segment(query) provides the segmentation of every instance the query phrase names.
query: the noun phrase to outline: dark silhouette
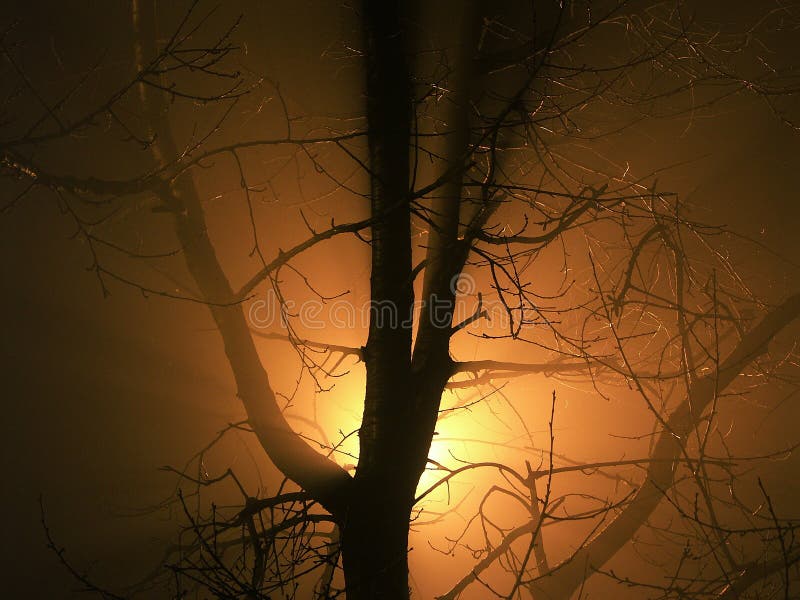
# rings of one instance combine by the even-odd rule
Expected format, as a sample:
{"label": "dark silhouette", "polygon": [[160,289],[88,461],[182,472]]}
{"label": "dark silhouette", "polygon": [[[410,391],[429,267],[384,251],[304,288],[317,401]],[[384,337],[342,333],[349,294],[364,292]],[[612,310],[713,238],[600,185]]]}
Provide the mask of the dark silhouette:
{"label": "dark silhouette", "polygon": [[[459,579],[443,583],[439,598],[477,597],[569,599],[602,579],[656,598],[790,597],[800,555],[795,521],[780,513],[758,475],[759,465],[794,450],[729,448],[722,431],[733,395],[770,385],[797,391],[797,353],[790,343],[770,344],[800,316],[800,295],[761,286],[758,272],[738,267],[725,226],[705,222],[695,204],[668,189],[656,174],[635,176],[603,159],[601,142],[644,123],[686,115],[708,116],[735,95],[751,94],[791,127],[798,65],[758,49],[778,43],[798,25],[797,7],[775,6],[730,29],[714,24],[689,2],[530,2],[496,6],[472,0],[429,7],[390,0],[366,0],[354,10],[360,29],[356,59],[363,71],[363,115],[346,120],[297,120],[276,85],[274,103],[283,131],[277,134],[235,124],[254,91],[269,87],[236,71],[236,28],[223,28],[200,2],[175,21],[157,14],[153,0],[133,0],[135,74],[102,98],[71,103],[83,84],[55,99],[41,95],[15,61],[14,47],[1,48],[18,82],[7,104],[13,109],[20,93],[34,104],[3,119],[2,170],[14,204],[40,188],[52,192],[88,250],[101,288],[121,284],[151,295],[208,306],[247,418],[228,429],[251,433],[286,481],[275,496],[259,497],[233,471],[205,474],[202,452],[177,476],[196,496],[223,481],[233,481],[243,500],[233,508],[205,511],[178,494],[188,528],[164,560],[173,594],[198,587],[219,598],[326,597],[408,599],[409,527],[425,525],[420,501],[475,473],[491,472],[481,500],[444,552],[469,551]],[[428,455],[442,420],[503,395],[504,383],[532,373],[569,382],[602,397],[632,397],[642,410],[636,455],[585,463],[560,454],[558,397],[551,387],[538,399],[509,396],[508,414],[531,442],[516,461],[466,461],[450,467]],[[348,434],[339,443],[300,434],[287,418],[288,399],[270,383],[274,368],[258,346],[264,338],[286,343],[319,390],[347,364],[362,362],[366,373],[357,455],[341,459]],[[363,345],[345,345],[329,312],[319,336],[310,335],[309,315],[290,306],[289,276],[305,285],[322,309],[333,301],[315,286],[325,273],[297,262],[309,251],[346,237],[368,246],[369,300]],[[299,209],[305,233],[273,253],[267,240],[287,232],[259,216],[268,159],[283,151],[331,190],[330,217]],[[47,153],[65,152],[85,136],[113,138],[121,163],[107,172],[88,163],[67,173]],[[210,168],[238,181],[247,217],[213,216],[201,179]],[[637,544],[657,544],[668,560],[643,559],[651,568],[622,574],[607,565]],[[278,333],[256,319],[268,289],[285,326]],[[173,241],[175,252],[151,252],[132,239]],[[458,344],[471,336],[485,345],[471,361]],[[130,264],[134,258],[160,265],[160,280]],[[549,407],[544,422],[528,423],[532,402]],[[326,259],[346,265],[356,255],[337,250]],[[529,429],[546,429],[546,444],[537,448]],[[497,524],[516,510],[525,515],[514,524]],[[231,263],[246,238],[250,255]],[[514,507],[493,512],[498,497]],[[550,542],[561,527],[570,541]],[[74,569],[84,586],[105,593]],[[420,484],[431,468],[436,481]]]}

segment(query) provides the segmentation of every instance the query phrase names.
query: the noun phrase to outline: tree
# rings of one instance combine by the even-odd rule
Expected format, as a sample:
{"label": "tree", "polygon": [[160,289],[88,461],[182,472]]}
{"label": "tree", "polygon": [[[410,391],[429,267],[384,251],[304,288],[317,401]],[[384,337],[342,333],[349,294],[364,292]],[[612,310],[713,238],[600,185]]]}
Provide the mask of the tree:
{"label": "tree", "polygon": [[[275,136],[226,134],[263,81],[249,81],[235,70],[235,27],[221,35],[196,2],[163,39],[154,2],[134,0],[135,72],[98,101],[88,102],[83,81],[57,98],[42,96],[5,41],[2,49],[16,85],[8,93],[1,166],[19,201],[43,189],[53,194],[85,244],[104,294],[118,283],[152,296],[207,305],[248,419],[230,427],[249,431],[288,483],[274,496],[259,498],[231,471],[213,476],[178,469],[179,477],[200,489],[232,477],[245,498],[233,513],[191,511],[181,495],[192,540],[171,564],[180,586],[193,580],[221,598],[304,595],[312,584],[320,597],[335,597],[343,579],[347,598],[408,598],[409,527],[424,517],[416,506],[463,476],[485,470],[497,475],[446,552],[469,550],[475,561],[441,598],[455,598],[471,586],[499,597],[570,598],[595,574],[666,597],[737,597],[749,591],[789,595],[800,551],[794,539],[797,524],[774,508],[770,491],[757,481],[764,507],[748,496],[756,484],[744,474],[758,458],[727,447],[720,425],[743,379],[796,388],[795,348],[768,355],[769,342],[794,323],[800,311],[800,294],[756,292],[726,252],[726,228],[702,222],[690,202],[661,188],[656,177],[617,172],[586,152],[640,121],[713,110],[730,96],[746,92],[764,100],[790,126],[798,66],[752,52],[754,38],[770,44],[797,25],[796,7],[777,6],[744,32],[714,28],[682,2],[511,3],[498,9],[476,2],[430,8],[367,0],[356,11],[364,76],[364,115],[343,125],[332,119],[298,121],[275,86],[285,133]],[[534,373],[592,388],[602,398],[623,392],[639,399],[652,425],[632,447],[644,457],[574,463],[559,451],[557,394],[547,395],[547,444],[537,449],[528,422],[532,414],[501,382]],[[335,444],[291,424],[258,344],[263,337],[289,344],[320,391],[353,360],[364,364],[365,380],[355,468],[340,459],[350,435]],[[300,282],[325,307],[334,299],[316,290],[317,271],[298,266],[304,254],[347,237],[367,245],[370,269],[365,341],[359,347],[310,336],[309,314],[291,302]],[[311,167],[336,193],[329,224],[300,210],[308,235],[269,255],[264,246],[279,229],[261,218],[258,201],[273,184],[257,185],[276,149],[290,148],[289,161]],[[529,438],[532,455],[500,461],[461,461],[455,468],[429,456],[439,422],[500,397],[509,400],[507,411]],[[671,576],[640,581],[605,568],[635,537],[679,550],[660,566]],[[60,172],[48,155],[80,144],[79,136],[102,138],[125,159],[109,175],[86,163],[77,174]],[[211,218],[202,181],[204,168],[238,179],[247,215]],[[286,332],[266,331],[258,320],[266,288],[278,303]],[[141,233],[158,239],[165,226],[180,250],[165,254],[128,246]],[[167,265],[169,288],[134,266],[137,259]],[[481,358],[463,360],[458,340],[472,336],[482,341]],[[552,549],[550,527],[572,531],[571,548]],[[570,475],[591,471],[594,488],[576,495]],[[515,525],[499,524],[495,510],[525,514]],[[219,229],[244,223],[249,231],[230,240]],[[419,484],[431,465],[439,480]],[[762,461],[793,449],[762,451]],[[349,260],[340,244],[331,259]],[[250,257],[240,252],[246,235]]]}

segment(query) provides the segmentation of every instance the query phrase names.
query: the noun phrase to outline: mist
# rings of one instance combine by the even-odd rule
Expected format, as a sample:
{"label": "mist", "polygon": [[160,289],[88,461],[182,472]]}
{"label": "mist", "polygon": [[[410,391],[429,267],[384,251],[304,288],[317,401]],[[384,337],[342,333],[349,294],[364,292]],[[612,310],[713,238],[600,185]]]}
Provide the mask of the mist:
{"label": "mist", "polygon": [[[12,2],[0,19],[2,64],[0,258],[3,282],[3,501],[9,529],[3,549],[4,594],[15,597],[426,598],[789,598],[798,590],[797,320],[798,266],[798,6],[741,3],[545,2],[503,4],[370,2],[95,3]],[[618,544],[611,540],[626,519],[635,534]]]}

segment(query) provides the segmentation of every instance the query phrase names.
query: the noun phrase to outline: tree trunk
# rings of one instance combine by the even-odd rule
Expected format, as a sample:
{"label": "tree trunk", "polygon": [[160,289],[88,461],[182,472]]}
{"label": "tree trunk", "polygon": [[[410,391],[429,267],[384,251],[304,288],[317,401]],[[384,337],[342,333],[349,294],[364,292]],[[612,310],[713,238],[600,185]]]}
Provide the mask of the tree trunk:
{"label": "tree trunk", "polygon": [[409,169],[409,152],[412,99],[405,30],[400,14],[403,7],[398,0],[364,0],[361,7],[364,42],[368,131],[371,217],[371,300],[376,310],[371,310],[368,339],[363,352],[366,374],[364,410],[359,433],[359,460],[355,476],[347,495],[345,512],[337,516],[342,532],[342,558],[348,600],[405,600],[409,599],[407,555],[409,523],[416,481],[411,464],[410,430],[412,421],[411,350],[412,331],[409,320],[413,312],[413,278],[410,221],[411,217]]}
{"label": "tree trunk", "polygon": [[408,534],[411,511],[409,504],[398,492],[378,482],[361,482],[356,484],[349,512],[342,527],[342,559],[346,585],[346,600],[405,600],[409,599],[408,576]]}

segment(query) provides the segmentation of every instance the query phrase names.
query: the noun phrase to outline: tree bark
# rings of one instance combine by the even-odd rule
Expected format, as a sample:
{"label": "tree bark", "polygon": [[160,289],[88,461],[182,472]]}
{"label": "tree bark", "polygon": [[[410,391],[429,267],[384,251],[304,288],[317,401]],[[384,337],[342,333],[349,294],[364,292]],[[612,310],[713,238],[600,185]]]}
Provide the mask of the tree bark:
{"label": "tree bark", "polygon": [[347,600],[405,600],[409,598],[408,577],[408,534],[412,508],[401,490],[393,489],[392,483],[384,477],[371,481],[360,479],[355,484],[348,517],[342,528],[342,560],[346,583]]}
{"label": "tree bark", "polygon": [[410,382],[413,303],[413,279],[411,257],[409,158],[410,122],[412,99],[406,40],[399,1],[363,0],[362,11],[366,80],[366,104],[368,123],[372,268],[370,280],[372,308],[367,342],[363,354],[367,376],[363,417],[359,433],[359,460],[345,515],[341,521],[343,566],[348,600],[373,599],[405,600],[409,597],[407,557],[408,531],[416,480],[409,466],[412,394]]}

